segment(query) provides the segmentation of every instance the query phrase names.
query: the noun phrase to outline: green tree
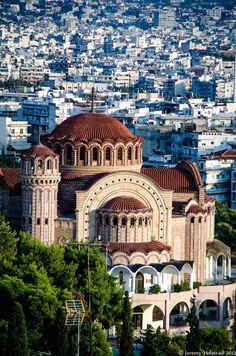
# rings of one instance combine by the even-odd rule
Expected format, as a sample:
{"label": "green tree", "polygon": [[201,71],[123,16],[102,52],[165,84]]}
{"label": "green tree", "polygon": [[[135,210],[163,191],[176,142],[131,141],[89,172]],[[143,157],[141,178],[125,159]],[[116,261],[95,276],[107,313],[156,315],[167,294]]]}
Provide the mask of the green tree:
{"label": "green tree", "polygon": [[217,352],[219,353],[223,351],[224,353],[227,351],[233,350],[233,345],[229,338],[229,334],[227,330],[223,328],[218,327],[216,328],[212,328],[208,327],[201,330],[201,346],[202,350],[207,351],[211,350],[213,352]]}
{"label": "green tree", "polygon": [[131,303],[129,297],[128,291],[126,291],[125,294],[123,301],[122,320],[122,328],[120,344],[120,356],[132,356],[133,354],[133,344],[134,338],[133,334],[134,332],[132,318],[132,310]]}
{"label": "green tree", "polygon": [[189,352],[200,352],[201,344],[201,332],[199,326],[199,321],[196,314],[195,295],[191,300],[192,306],[189,314],[187,320],[189,323],[190,329],[187,333],[186,351]]}
{"label": "green tree", "polygon": [[7,355],[10,356],[28,356],[29,352],[28,351],[28,345],[27,334],[26,323],[24,313],[22,307],[20,303],[14,302],[12,308],[11,313],[9,319],[8,329],[7,348]]}
{"label": "green tree", "polygon": [[[123,289],[117,286],[115,278],[107,274],[104,256],[96,249],[90,249],[86,247],[64,246],[45,246],[28,234],[13,232],[8,224],[0,217],[0,320],[1,352],[4,352],[8,331],[9,315],[12,303],[17,302],[21,304],[25,315],[29,347],[33,351],[50,351],[58,354],[60,348],[57,342],[58,338],[63,338],[65,344],[61,348],[61,353],[71,355],[76,353],[76,339],[77,330],[73,327],[63,328],[63,316],[59,316],[60,310],[64,305],[66,299],[72,299],[73,292],[83,292],[87,304],[90,296],[92,308],[92,322],[97,321],[102,324],[102,328],[107,328],[121,320],[121,315],[123,300]],[[91,284],[89,289],[88,282],[88,250],[89,252],[89,265]]]}
{"label": "green tree", "polygon": [[111,353],[109,344],[107,341],[105,334],[102,329],[100,324],[96,322],[92,323],[92,337],[91,341],[92,347],[92,353],[90,353],[90,325],[89,320],[90,319],[86,318],[82,325],[81,329],[80,346],[80,353],[83,355],[88,355],[92,354],[94,356],[111,356]]}
{"label": "green tree", "polygon": [[0,219],[0,275],[9,271],[10,272],[13,266],[13,262],[16,256],[17,250],[17,243],[18,239],[16,235],[16,232],[12,231],[10,226],[8,222],[4,221],[4,220],[1,216]]}
{"label": "green tree", "polygon": [[236,211],[228,207],[227,204],[223,203],[216,202],[215,228],[215,234],[216,238],[220,240],[224,243],[228,245],[235,251],[236,249]]}
{"label": "green tree", "polygon": [[169,354],[170,356],[173,349],[173,347],[171,350],[170,345],[170,339],[166,332],[161,332],[160,328],[159,328],[155,331],[153,327],[151,325],[147,325],[147,329],[144,335],[144,339],[142,343],[144,347],[143,354],[143,356],[150,356],[148,355],[156,356],[160,356],[167,355],[167,352],[169,352],[168,356]]}

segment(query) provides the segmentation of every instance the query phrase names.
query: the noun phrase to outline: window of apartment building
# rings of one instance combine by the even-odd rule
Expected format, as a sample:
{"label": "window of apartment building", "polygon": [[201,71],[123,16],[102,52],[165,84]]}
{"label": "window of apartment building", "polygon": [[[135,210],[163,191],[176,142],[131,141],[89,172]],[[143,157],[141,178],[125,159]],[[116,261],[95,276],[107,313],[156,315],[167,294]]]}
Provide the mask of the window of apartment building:
{"label": "window of apartment building", "polygon": [[232,200],[234,200],[235,202],[236,198],[236,193],[233,193],[232,196]]}

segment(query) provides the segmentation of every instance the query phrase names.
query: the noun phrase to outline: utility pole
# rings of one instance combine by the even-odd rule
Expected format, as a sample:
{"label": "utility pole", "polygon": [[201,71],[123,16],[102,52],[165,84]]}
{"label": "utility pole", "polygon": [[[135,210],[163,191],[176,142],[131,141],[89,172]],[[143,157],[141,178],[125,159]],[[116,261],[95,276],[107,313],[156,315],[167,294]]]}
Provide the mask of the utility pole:
{"label": "utility pole", "polygon": [[92,356],[93,352],[92,351],[92,323],[91,306],[91,284],[90,267],[90,263],[89,246],[87,249],[87,265],[88,283],[88,308],[89,322],[89,326],[90,346],[90,356]]}
{"label": "utility pole", "polygon": [[[105,248],[106,268],[106,272],[107,270],[108,249],[108,242],[103,243],[103,242],[99,243],[100,239],[99,235],[97,239],[98,242],[92,243],[94,242],[88,243],[83,243],[72,241],[71,243],[70,241],[66,243],[65,244],[69,246],[74,246],[78,247],[83,246],[87,246],[87,270],[88,290],[88,308],[89,328],[89,346],[90,344],[89,351],[89,356],[93,356],[92,343],[92,310],[91,303],[92,299],[91,292],[91,284],[90,263],[90,252],[89,248],[92,247],[103,249]],[[78,324],[78,341],[79,339],[80,333],[79,331],[80,329]],[[79,349],[79,340],[78,342],[78,351]],[[76,325],[74,324],[69,324],[72,325]]]}

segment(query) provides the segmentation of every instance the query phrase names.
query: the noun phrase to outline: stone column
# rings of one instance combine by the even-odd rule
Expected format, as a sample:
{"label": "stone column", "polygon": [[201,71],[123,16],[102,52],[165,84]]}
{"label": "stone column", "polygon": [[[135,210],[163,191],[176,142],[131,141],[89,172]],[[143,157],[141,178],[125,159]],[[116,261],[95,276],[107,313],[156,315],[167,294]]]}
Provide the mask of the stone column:
{"label": "stone column", "polygon": [[73,159],[74,157],[73,165],[76,166],[77,164],[77,149],[74,149],[73,152]]}
{"label": "stone column", "polygon": [[190,289],[193,289],[193,271],[191,271],[190,276],[190,284],[189,285]]}
{"label": "stone column", "polygon": [[223,257],[222,268],[222,276],[223,280],[225,276],[226,278],[227,272],[227,261],[225,256]]}
{"label": "stone column", "polygon": [[232,257],[228,256],[228,276],[231,277],[231,258]]}
{"label": "stone column", "polygon": [[178,273],[177,278],[177,283],[180,284],[181,284],[181,273]]}

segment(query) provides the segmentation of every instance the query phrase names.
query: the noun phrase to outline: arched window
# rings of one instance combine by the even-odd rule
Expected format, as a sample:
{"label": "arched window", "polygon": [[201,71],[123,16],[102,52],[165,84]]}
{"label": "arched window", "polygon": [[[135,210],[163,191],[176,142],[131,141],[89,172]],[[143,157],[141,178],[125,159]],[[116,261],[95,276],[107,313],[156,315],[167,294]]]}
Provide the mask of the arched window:
{"label": "arched window", "polygon": [[116,216],[113,218],[113,225],[116,226],[118,225],[118,220]]}
{"label": "arched window", "polygon": [[72,162],[72,149],[71,145],[67,145],[65,148],[65,163],[67,164],[71,164]]}
{"label": "arched window", "polygon": [[32,171],[34,167],[34,163],[33,159],[30,159],[29,164],[30,170]]}
{"label": "arched window", "polygon": [[138,221],[138,225],[141,226],[142,226],[142,218],[140,217]]}
{"label": "arched window", "polygon": [[202,218],[200,217],[198,221],[200,224],[202,222]]}
{"label": "arched window", "polygon": [[131,218],[130,223],[131,226],[134,226],[135,224],[135,218]]}
{"label": "arched window", "polygon": [[48,170],[52,169],[52,160],[48,160],[47,163],[47,168]]}
{"label": "arched window", "polygon": [[117,153],[117,157],[119,161],[122,161],[123,159],[123,151],[122,147],[119,147]]}
{"label": "arched window", "polygon": [[126,226],[127,224],[127,219],[124,217],[123,216],[121,223],[122,226]]}
{"label": "arched window", "polygon": [[37,163],[37,169],[42,169],[43,167],[43,161],[42,160],[38,160]]}
{"label": "arched window", "polygon": [[105,219],[105,224],[108,225],[109,225],[110,221],[109,217],[107,215]]}
{"label": "arched window", "polygon": [[80,148],[80,155],[79,158],[80,156],[80,161],[85,161],[85,147],[83,146],[81,147]]}
{"label": "arched window", "polygon": [[128,149],[128,160],[131,160],[132,158],[132,149],[130,146]]}
{"label": "arched window", "polygon": [[147,226],[148,222],[147,216],[145,219],[145,226]]}
{"label": "arched window", "polygon": [[105,154],[105,159],[108,161],[112,160],[111,159],[111,148],[110,147],[106,147]]}
{"label": "arched window", "polygon": [[102,215],[99,215],[99,224],[102,225],[102,221],[103,223],[102,219],[103,221],[102,216]]}
{"label": "arched window", "polygon": [[191,223],[194,223],[194,217],[191,218]]}
{"label": "arched window", "polygon": [[161,309],[156,306],[154,306],[152,315],[152,319],[153,323],[155,321],[163,320],[163,314],[161,310]]}
{"label": "arched window", "polygon": [[135,160],[139,159],[138,158],[138,147],[136,145],[135,152]]}
{"label": "arched window", "polygon": [[60,155],[61,151],[61,146],[58,144],[57,143],[54,147],[54,152],[59,155]]}
{"label": "arched window", "polygon": [[94,161],[98,161],[98,148],[96,147],[94,147],[92,151],[92,160]]}

